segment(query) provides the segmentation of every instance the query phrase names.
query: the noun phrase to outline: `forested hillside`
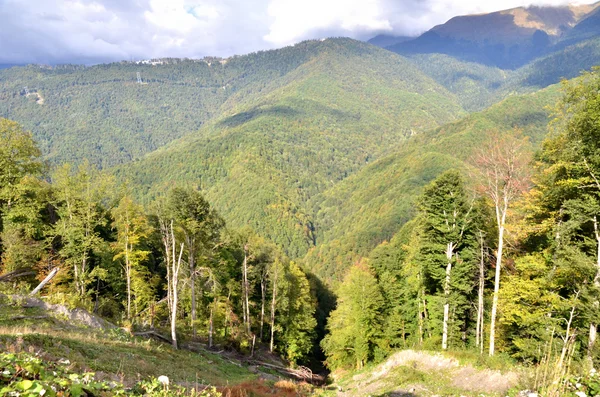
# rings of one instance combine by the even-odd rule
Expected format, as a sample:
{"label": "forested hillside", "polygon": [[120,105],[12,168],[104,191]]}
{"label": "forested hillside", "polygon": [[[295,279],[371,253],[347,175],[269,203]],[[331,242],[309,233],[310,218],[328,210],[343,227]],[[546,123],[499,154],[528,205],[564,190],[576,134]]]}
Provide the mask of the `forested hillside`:
{"label": "forested hillside", "polygon": [[[315,381],[306,365],[335,372],[347,384],[360,389],[362,375],[344,371],[366,371],[399,349],[433,350],[464,357],[487,368],[523,366],[523,379],[507,382],[554,397],[577,391],[600,394],[600,375],[588,370],[600,364],[597,336],[600,301],[600,100],[598,3],[590,6],[523,8],[453,19],[416,39],[378,35],[376,44],[394,43],[390,50],[347,38],[311,40],[280,49],[227,58],[162,59],[91,66],[30,66],[0,69],[0,306],[0,346],[16,350],[58,352],[104,372],[121,348],[154,361],[165,343],[203,355],[202,364],[216,362],[218,368],[203,371],[213,385],[254,378],[257,365]],[[2,364],[22,377],[0,375],[11,392],[41,387],[46,356],[2,355]],[[120,326],[124,331],[91,332],[81,324],[73,327],[70,341],[52,334],[65,320],[34,309],[54,310],[50,303]],[[404,384],[430,382],[441,395],[473,390],[463,384],[445,390],[432,375],[415,368],[395,369],[393,359],[369,379],[402,377]],[[183,386],[200,383],[194,367],[167,372]],[[94,339],[92,353],[78,353],[96,337],[112,345],[93,358],[100,342]],[[50,378],[77,391],[78,376],[58,370],[73,382]],[[189,360],[188,352],[170,356],[170,363]],[[41,288],[47,301],[29,301],[25,294],[38,295]],[[406,392],[386,386],[367,394]],[[57,341],[77,347],[69,350],[47,347]],[[36,362],[36,373],[19,367],[23,361]],[[143,344],[133,336],[157,338],[160,342]],[[443,376],[455,376],[454,365],[447,363]],[[163,387],[152,379],[139,387]],[[434,355],[422,353],[418,360],[436,360]],[[107,383],[87,383],[106,392]]]}
{"label": "forested hillside", "polygon": [[550,108],[559,96],[558,86],[553,86],[532,94],[510,97],[482,112],[472,114],[461,120],[427,132],[413,138],[400,150],[375,162],[312,200],[311,204],[316,214],[316,223],[321,233],[319,243],[306,257],[306,264],[318,274],[327,279],[343,277],[347,268],[359,258],[366,255],[378,244],[394,235],[399,227],[414,216],[416,198],[424,186],[445,170],[454,168],[465,169],[465,164],[480,145],[486,132],[519,129],[525,136],[529,136],[536,148],[546,134]]}
{"label": "forested hillside", "polygon": [[[16,120],[32,131],[46,158],[55,163],[67,161],[80,162],[84,157],[95,164],[105,167],[130,161],[158,148],[175,139],[194,132],[210,119],[224,113],[243,98],[261,95],[283,83],[280,78],[326,51],[336,52],[344,46],[334,45],[334,41],[323,42],[313,41],[286,48],[224,59],[210,58],[199,60],[166,59],[154,60],[150,63],[123,62],[89,67],[70,65],[50,67],[35,65],[0,70],[0,116]],[[136,81],[140,72],[141,84]]]}
{"label": "forested hillside", "polygon": [[380,48],[347,39],[336,39],[304,44],[316,51],[313,59],[265,87],[259,96],[236,96],[225,103],[226,111],[195,134],[172,144],[116,171],[120,178],[128,180],[143,192],[150,187],[160,190],[174,183],[195,185],[205,190],[207,197],[232,225],[238,227],[249,225],[262,235],[283,247],[294,257],[301,257],[316,243],[317,237],[312,210],[306,206],[310,199],[402,144],[409,137],[453,120],[464,113],[452,95],[405,60]]}
{"label": "forested hillside", "polygon": [[[598,230],[598,126],[600,77],[597,69],[573,81],[564,83],[548,135],[539,146],[540,134],[533,136],[533,145],[517,130],[497,130],[488,125],[488,132],[474,136],[472,154],[465,162],[437,176],[415,197],[413,219],[405,224],[391,240],[380,245],[366,258],[352,266],[338,289],[338,305],[328,321],[329,333],[322,343],[330,368],[361,368],[369,362],[379,360],[382,350],[418,346],[434,350],[466,349],[493,357],[500,352],[530,366],[529,388],[545,396],[569,396],[598,395],[598,376],[595,370],[599,359],[597,342],[600,245]],[[388,370],[382,369],[371,377],[387,375]],[[536,122],[532,122],[533,131],[541,132]],[[455,149],[450,138],[444,145]],[[421,375],[421,383],[432,381]]]}

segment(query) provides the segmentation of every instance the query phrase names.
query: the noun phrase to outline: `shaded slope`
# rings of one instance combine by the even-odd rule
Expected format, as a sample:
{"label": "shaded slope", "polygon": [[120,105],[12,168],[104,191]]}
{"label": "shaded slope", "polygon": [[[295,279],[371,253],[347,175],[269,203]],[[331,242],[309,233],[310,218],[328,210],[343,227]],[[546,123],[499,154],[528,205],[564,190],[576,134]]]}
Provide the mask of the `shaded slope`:
{"label": "shaded slope", "polygon": [[404,141],[407,137],[453,120],[463,113],[452,94],[421,73],[409,62],[392,53],[367,44],[348,39],[330,39],[302,44],[314,54],[306,63],[264,87],[258,96],[236,94],[223,104],[224,114],[195,134],[147,156],[140,161],[119,169],[117,173],[137,185],[162,189],[176,182],[194,184],[202,187],[210,200],[233,227],[248,225],[285,248],[292,257],[302,256],[317,238],[310,210],[304,206],[310,198],[329,188]]}
{"label": "shaded slope", "polygon": [[578,5],[550,7],[520,7],[486,14],[459,16],[451,19],[444,24],[436,26],[416,39],[392,45],[389,49],[401,54],[436,53],[447,54],[462,60],[511,69],[517,68],[542,55],[552,51],[552,47],[557,43],[580,22],[593,13],[600,3],[590,5]]}
{"label": "shaded slope", "polygon": [[458,97],[462,106],[469,111],[476,111],[481,110],[501,100],[509,95],[533,92],[559,82],[563,78],[569,79],[578,76],[582,70],[587,70],[596,65],[600,64],[600,36],[566,46],[558,45],[549,53],[535,59],[528,64],[514,70],[504,69],[475,62],[465,61],[449,55],[441,54],[415,54],[408,58],[422,71],[434,79]]}
{"label": "shaded slope", "polygon": [[481,142],[483,133],[490,130],[508,130],[521,127],[536,145],[545,136],[548,119],[547,106],[555,103],[559,96],[559,90],[556,85],[533,94],[510,97],[482,112],[472,114],[457,122],[446,125],[413,138],[399,151],[377,161],[312,200],[313,211],[317,213],[316,222],[317,228],[323,231],[317,246],[308,253],[305,262],[310,270],[327,280],[339,280],[350,265],[363,256],[367,256],[376,245],[391,238],[407,220],[413,216],[414,201],[424,186],[445,170],[452,168],[464,168],[464,162],[470,158]]}

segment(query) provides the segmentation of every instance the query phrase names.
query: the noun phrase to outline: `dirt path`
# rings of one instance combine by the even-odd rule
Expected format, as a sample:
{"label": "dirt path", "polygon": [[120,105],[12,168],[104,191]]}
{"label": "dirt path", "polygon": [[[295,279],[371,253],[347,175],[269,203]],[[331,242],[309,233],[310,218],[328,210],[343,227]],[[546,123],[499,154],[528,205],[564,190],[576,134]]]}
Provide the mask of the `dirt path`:
{"label": "dirt path", "polygon": [[410,350],[406,350],[394,354],[383,363],[371,370],[354,376],[350,379],[340,381],[339,397],[384,396],[404,397],[446,395],[485,395],[489,396],[502,395],[510,388],[516,386],[519,377],[516,372],[501,372],[496,370],[476,368],[470,365],[461,365],[456,359],[437,353]]}

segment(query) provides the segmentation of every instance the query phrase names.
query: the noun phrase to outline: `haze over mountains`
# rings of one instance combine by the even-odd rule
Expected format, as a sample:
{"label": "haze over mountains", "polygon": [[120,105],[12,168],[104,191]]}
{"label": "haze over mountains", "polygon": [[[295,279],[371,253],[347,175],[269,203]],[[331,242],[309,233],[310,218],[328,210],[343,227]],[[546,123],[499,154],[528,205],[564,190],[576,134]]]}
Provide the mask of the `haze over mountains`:
{"label": "haze over mountains", "polygon": [[468,61],[474,61],[488,65],[511,69],[519,67],[540,56],[594,36],[599,32],[598,17],[599,2],[589,5],[575,5],[556,7],[522,7],[485,14],[478,15],[458,16],[441,25],[436,26],[417,38],[386,46],[391,50],[400,54],[444,53]]}
{"label": "haze over mountains", "polygon": [[374,44],[394,43],[385,50],[369,43],[343,38],[307,41],[289,47],[224,59],[184,60],[166,59],[154,65],[125,62],[89,67],[78,66],[42,67],[33,65],[0,70],[0,116],[18,121],[32,132],[51,163],[90,161],[128,181],[142,198],[176,184],[198,186],[233,228],[248,225],[286,250],[292,258],[304,258],[309,267],[330,280],[339,278],[350,264],[393,235],[412,215],[413,200],[423,186],[447,168],[464,166],[483,131],[521,129],[537,143],[546,131],[548,107],[557,99],[560,78],[571,78],[600,63],[600,2],[590,6],[520,8],[489,14],[457,17],[414,39],[380,37]]}

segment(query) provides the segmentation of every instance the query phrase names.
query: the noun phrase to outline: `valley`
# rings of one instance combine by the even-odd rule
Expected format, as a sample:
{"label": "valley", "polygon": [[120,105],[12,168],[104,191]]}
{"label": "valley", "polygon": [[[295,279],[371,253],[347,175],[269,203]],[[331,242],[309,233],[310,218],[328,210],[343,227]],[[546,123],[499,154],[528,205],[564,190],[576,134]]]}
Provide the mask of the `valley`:
{"label": "valley", "polygon": [[[600,38],[600,3],[582,5],[521,7],[484,14],[457,16],[415,37],[383,33],[367,41],[338,37],[300,41],[290,46],[228,57],[180,58],[170,57],[89,65],[29,65],[0,67],[0,321],[1,369],[9,371],[0,384],[7,395],[64,387],[63,395],[121,395],[270,396],[350,396],[517,395],[530,391],[544,396],[595,395],[600,358],[596,336],[599,294],[598,236],[600,151],[598,141]],[[92,329],[47,310],[29,307],[24,297],[49,274],[54,278],[42,290],[42,300],[109,321],[110,329]],[[296,379],[294,370],[331,382],[327,385]],[[92,371],[97,377],[80,381],[77,374]],[[172,380],[173,391],[158,378],[161,374]],[[36,363],[24,372],[24,362]]]}

